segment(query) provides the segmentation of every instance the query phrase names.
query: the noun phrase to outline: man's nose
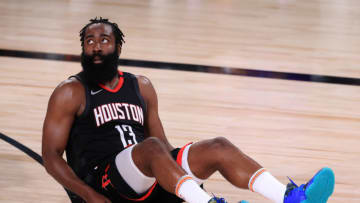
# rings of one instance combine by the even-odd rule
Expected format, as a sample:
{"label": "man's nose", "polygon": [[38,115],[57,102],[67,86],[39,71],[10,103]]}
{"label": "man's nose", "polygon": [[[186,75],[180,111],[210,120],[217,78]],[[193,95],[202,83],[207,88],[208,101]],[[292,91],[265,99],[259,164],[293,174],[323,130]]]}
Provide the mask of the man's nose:
{"label": "man's nose", "polygon": [[102,50],[100,43],[95,43],[94,50],[94,52],[101,52]]}

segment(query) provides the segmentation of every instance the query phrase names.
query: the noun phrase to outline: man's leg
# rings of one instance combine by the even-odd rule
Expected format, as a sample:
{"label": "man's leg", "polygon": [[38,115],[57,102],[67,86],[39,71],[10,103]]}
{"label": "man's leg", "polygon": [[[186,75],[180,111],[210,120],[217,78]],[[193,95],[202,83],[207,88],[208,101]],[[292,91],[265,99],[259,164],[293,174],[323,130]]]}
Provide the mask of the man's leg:
{"label": "man's leg", "polygon": [[171,193],[175,194],[179,196],[190,203],[200,202],[207,203],[211,198],[208,194],[199,187],[195,181],[188,177],[185,171],[174,161],[169,152],[165,146],[159,139],[155,138],[149,138],[144,141],[138,144],[133,148],[132,153],[132,158],[137,168],[146,176],[151,177],[155,177],[159,184],[167,191]]}
{"label": "man's leg", "polygon": [[[189,150],[187,159],[192,174],[200,179],[206,179],[216,171],[218,171],[231,183],[239,188],[248,189],[259,193],[271,200],[278,203],[284,203],[285,193],[292,191],[304,192],[303,197],[293,194],[292,197],[288,197],[288,199],[293,199],[289,202],[300,202],[301,198],[305,197],[305,193],[310,194],[315,192],[305,191],[306,187],[305,186],[298,190],[294,190],[294,188],[287,188],[255,161],[243,153],[225,138],[220,137],[218,138],[201,141],[192,145]],[[321,194],[317,196],[314,201],[308,201],[311,202],[325,202],[332,192],[334,183],[334,177],[331,169],[322,169],[319,173],[315,175],[313,179],[306,185],[312,185],[312,191],[320,192]],[[325,189],[322,185],[326,185]]]}
{"label": "man's leg", "polygon": [[247,189],[251,188],[252,190],[261,194],[267,198],[279,203],[283,202],[283,198],[287,187],[277,180],[259,164],[242,152],[239,149],[226,139],[222,137],[217,138],[201,141],[194,144],[190,147],[188,155],[188,162],[191,171],[198,179],[206,179],[212,175],[215,171],[219,171],[224,177],[227,180],[234,185],[240,188]]}
{"label": "man's leg", "polygon": [[238,187],[246,189],[248,188],[248,184],[251,177],[254,173],[263,167],[255,161],[239,150],[239,149],[226,139],[219,136],[218,138],[201,141],[193,144],[192,145],[189,150],[188,159],[189,165],[191,169],[195,176],[201,179],[206,179],[210,176],[216,171],[219,171],[229,182]]}

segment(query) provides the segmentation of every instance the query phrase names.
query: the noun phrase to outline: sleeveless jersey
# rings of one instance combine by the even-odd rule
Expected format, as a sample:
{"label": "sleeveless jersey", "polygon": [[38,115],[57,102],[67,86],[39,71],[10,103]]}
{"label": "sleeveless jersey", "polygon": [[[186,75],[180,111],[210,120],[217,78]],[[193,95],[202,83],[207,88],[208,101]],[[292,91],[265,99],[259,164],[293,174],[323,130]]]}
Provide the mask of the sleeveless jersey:
{"label": "sleeveless jersey", "polygon": [[85,80],[83,72],[73,76],[78,79],[83,85],[85,89],[86,101],[86,106],[84,112],[76,118],[71,128],[70,135],[66,149],[67,161],[70,166],[80,178],[85,176],[90,168],[95,166],[98,162],[121,151],[130,145],[138,143],[145,139],[144,128],[146,109],[145,103],[140,93],[138,85],[137,78],[132,74],[124,72],[119,72],[119,82],[116,88],[112,90],[100,84],[96,86],[89,85]]}

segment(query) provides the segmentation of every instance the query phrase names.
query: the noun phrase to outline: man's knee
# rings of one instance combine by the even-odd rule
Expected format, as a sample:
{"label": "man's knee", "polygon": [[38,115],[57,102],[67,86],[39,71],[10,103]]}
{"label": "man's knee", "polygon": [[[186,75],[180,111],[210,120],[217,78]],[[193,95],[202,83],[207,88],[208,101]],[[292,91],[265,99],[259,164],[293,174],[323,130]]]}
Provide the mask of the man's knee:
{"label": "man's knee", "polygon": [[165,144],[158,138],[154,137],[151,137],[146,139],[141,143],[144,145],[143,147],[146,154],[151,155],[160,155],[164,153],[165,152],[167,152]]}
{"label": "man's knee", "polygon": [[232,144],[227,138],[223,137],[217,137],[213,139],[212,140],[212,144],[213,146],[211,147],[218,148],[227,148],[234,145],[232,145]]}
{"label": "man's knee", "polygon": [[151,177],[155,176],[154,175],[152,171],[152,166],[155,162],[163,157],[167,156],[166,152],[167,153],[169,153],[166,148],[164,143],[159,139],[154,137],[151,137],[146,139],[142,142],[136,145],[133,150],[132,157],[135,164],[140,170],[143,173],[147,176]]}
{"label": "man's knee", "polygon": [[217,137],[211,140],[211,144],[210,148],[212,151],[213,149],[216,154],[221,153],[225,153],[230,152],[234,150],[240,150],[234,146],[227,138],[223,137]]}

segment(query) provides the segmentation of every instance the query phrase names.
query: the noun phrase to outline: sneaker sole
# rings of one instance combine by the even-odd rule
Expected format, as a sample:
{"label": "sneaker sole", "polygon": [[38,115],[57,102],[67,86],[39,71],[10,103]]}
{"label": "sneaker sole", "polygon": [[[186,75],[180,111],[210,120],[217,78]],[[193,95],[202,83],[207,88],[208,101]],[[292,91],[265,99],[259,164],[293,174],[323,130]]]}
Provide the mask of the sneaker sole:
{"label": "sneaker sole", "polygon": [[333,171],[329,168],[323,168],[314,176],[312,184],[311,184],[307,187],[305,192],[307,199],[301,202],[302,203],[326,203],[328,199],[331,195],[333,193],[335,182],[335,177]]}

